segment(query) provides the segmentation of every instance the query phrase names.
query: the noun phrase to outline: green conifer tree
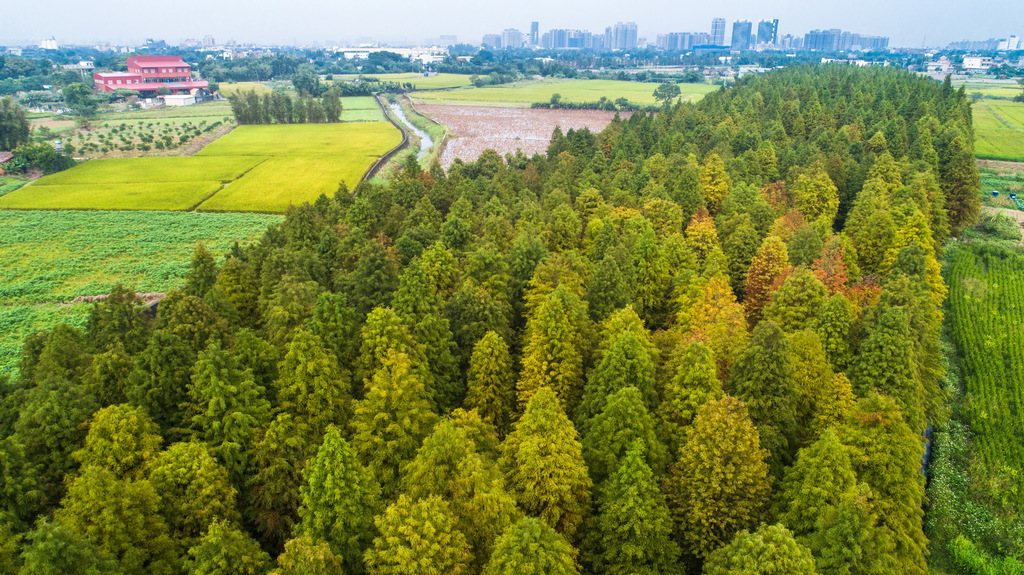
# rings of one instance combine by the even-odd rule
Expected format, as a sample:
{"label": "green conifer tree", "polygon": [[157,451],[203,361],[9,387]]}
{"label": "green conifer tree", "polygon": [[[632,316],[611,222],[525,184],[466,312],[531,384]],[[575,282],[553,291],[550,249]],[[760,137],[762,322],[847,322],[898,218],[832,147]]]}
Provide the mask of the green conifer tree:
{"label": "green conifer tree", "polygon": [[701,407],[708,402],[721,399],[724,394],[721,384],[716,374],[716,369],[710,349],[704,344],[699,342],[692,342],[680,345],[676,352],[674,373],[665,386],[663,399],[656,410],[661,436],[665,440],[670,454],[677,454],[684,437],[686,427],[692,423]]}
{"label": "green conifer tree", "polygon": [[402,470],[414,457],[422,441],[430,432],[437,420],[437,416],[432,410],[422,378],[414,371],[409,356],[392,351],[385,359],[383,367],[374,375],[364,399],[357,402],[354,416],[351,423],[353,443],[361,461],[366,465],[379,483],[386,499],[397,493]]}
{"label": "green conifer tree", "polygon": [[747,407],[739,400],[726,395],[720,400],[707,403],[700,411],[679,452],[679,459],[670,470],[663,486],[685,551],[702,558],[728,543],[738,531],[755,527],[763,518],[768,498],[771,491],[771,482],[766,461],[768,454],[761,448],[757,431],[747,413]]}
{"label": "green conifer tree", "polygon": [[130,402],[146,409],[168,439],[180,435],[180,430],[191,426],[183,408],[187,401],[191,370],[197,356],[180,337],[158,329],[153,335],[145,349],[135,357],[134,369],[128,380],[126,394]]}
{"label": "green conifer tree", "polygon": [[780,289],[773,294],[768,305],[764,309],[764,318],[776,322],[779,327],[788,332],[797,331],[801,329],[816,327],[819,320],[818,315],[829,295],[825,287],[811,270],[805,268],[798,271],[787,279]]}
{"label": "green conifer tree", "polygon": [[493,425],[502,437],[510,430],[512,418],[516,409],[515,378],[508,346],[502,337],[493,331],[488,331],[474,348],[467,375],[468,383],[465,404],[468,409],[475,409],[484,420]]}
{"label": "green conifer tree", "polygon": [[458,365],[453,354],[454,348],[453,338],[448,319],[442,314],[444,301],[439,297],[419,263],[414,260],[399,277],[399,286],[393,301],[395,311],[409,330],[413,339],[422,345],[429,362],[433,382],[435,399],[442,410],[447,411],[459,405],[465,392],[464,384],[458,370]]}
{"label": "green conifer tree", "polygon": [[329,545],[321,540],[316,540],[304,534],[285,542],[284,551],[277,559],[278,569],[273,571],[271,575],[344,575],[342,558],[333,553]]}
{"label": "green conifer tree", "polygon": [[217,277],[217,265],[212,254],[203,243],[199,243],[194,250],[189,268],[185,275],[185,283],[184,290],[186,294],[202,298],[212,289]]}
{"label": "green conifer tree", "polygon": [[310,426],[311,432],[318,435],[329,425],[346,426],[351,416],[352,406],[350,374],[339,366],[333,353],[326,349],[319,337],[300,328],[287,347],[288,351],[279,369],[280,378],[276,381],[278,410],[292,414],[298,420]]}
{"label": "green conifer tree", "polygon": [[575,412],[575,418],[581,431],[585,433],[591,419],[603,411],[610,395],[628,386],[632,386],[639,391],[648,410],[656,409],[658,399],[655,384],[655,362],[647,348],[634,331],[626,330],[621,332],[603,355],[600,362],[591,373],[583,391],[583,397]]}
{"label": "green conifer tree", "polygon": [[203,444],[196,442],[180,442],[170,446],[164,451],[156,455],[148,469],[148,478],[154,489],[160,496],[160,515],[166,520],[171,538],[184,550],[194,545],[207,530],[212,522],[217,519],[237,522],[240,518],[235,508],[236,491],[230,482],[227,471],[220,465]]}
{"label": "green conifer tree", "polygon": [[818,324],[815,328],[820,337],[829,361],[833,368],[838,371],[845,371],[849,365],[852,356],[850,342],[854,321],[854,314],[849,300],[841,292],[833,295],[824,303],[818,315]]}
{"label": "green conifer tree", "polygon": [[780,525],[765,525],[753,533],[742,531],[726,546],[710,554],[705,564],[704,573],[708,575],[817,575],[814,560],[809,550],[798,543],[787,529]]}
{"label": "green conifer tree", "polygon": [[573,319],[574,315],[571,305],[580,303],[578,298],[563,287],[559,287],[541,300],[528,321],[520,376],[517,382],[518,399],[521,406],[525,406],[534,393],[543,386],[554,390],[567,408],[577,404],[582,391],[584,362],[583,337]]}
{"label": "green conifer tree", "polygon": [[299,511],[301,522],[296,531],[313,539],[326,541],[334,552],[342,558],[345,573],[355,574],[363,573],[363,553],[370,543],[374,535],[372,526],[374,514],[379,510],[380,488],[370,473],[358,461],[354,452],[335,427],[329,427],[324,437],[323,443],[308,464],[303,475],[306,483],[300,489],[302,502]]}
{"label": "green conifer tree", "polygon": [[535,392],[527,403],[525,411],[501,446],[501,457],[499,463],[505,474],[509,488],[516,497],[524,512],[542,519],[570,540],[574,538],[588,511],[590,504],[592,483],[588,474],[577,432],[567,416],[555,392],[543,386]]}
{"label": "green conifer tree", "polygon": [[609,395],[601,412],[589,420],[582,439],[583,455],[595,485],[600,485],[620,466],[622,459],[635,441],[640,441],[644,446],[643,454],[645,461],[657,476],[662,476],[669,461],[669,453],[658,437],[656,422],[644,403],[642,395],[636,387],[627,386]]}
{"label": "green conifer tree", "polygon": [[765,319],[755,328],[748,346],[737,359],[732,368],[727,390],[746,403],[751,419],[758,428],[761,446],[770,453],[769,462],[776,477],[780,477],[783,468],[789,464],[795,451],[798,392],[793,373],[789,343],[784,333],[774,322]]}
{"label": "green conifer tree", "polygon": [[253,539],[238,527],[226,521],[215,520],[197,544],[188,550],[189,557],[185,564],[185,572],[191,575],[265,575],[270,567],[270,558]]}
{"label": "green conifer tree", "polygon": [[483,570],[483,575],[578,575],[580,571],[576,561],[577,552],[565,538],[542,520],[532,517],[523,517],[496,541],[491,558]]}
{"label": "green conifer tree", "polygon": [[160,451],[162,440],[157,427],[149,418],[144,409],[123,404],[105,407],[97,411],[92,417],[83,448],[73,453],[72,457],[84,467],[92,465],[102,467],[112,472],[116,477],[136,479],[140,477],[146,466]]}
{"label": "green conifer tree", "polygon": [[365,564],[370,575],[460,575],[468,573],[472,555],[465,537],[458,529],[447,502],[435,496],[414,500],[403,495],[373,521],[381,534],[373,540],[373,546],[365,552]]}
{"label": "green conifer tree", "polygon": [[596,498],[596,514],[588,537],[590,550],[589,561],[595,572],[614,574],[641,573],[680,574],[684,572],[679,563],[680,548],[671,537],[673,526],[667,505],[654,474],[645,462],[647,447],[638,439],[629,448],[616,471],[609,477]]}

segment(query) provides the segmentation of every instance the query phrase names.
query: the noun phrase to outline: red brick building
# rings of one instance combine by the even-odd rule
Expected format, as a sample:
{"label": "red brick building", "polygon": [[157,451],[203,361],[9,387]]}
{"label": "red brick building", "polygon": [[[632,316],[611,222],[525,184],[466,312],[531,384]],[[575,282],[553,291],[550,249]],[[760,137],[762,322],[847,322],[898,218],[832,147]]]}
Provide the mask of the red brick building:
{"label": "red brick building", "polygon": [[154,96],[160,88],[166,88],[174,94],[195,94],[197,90],[208,90],[208,82],[191,80],[191,65],[184,62],[180,56],[134,56],[127,60],[128,72],[117,72],[95,73],[93,77],[96,89],[108,92],[123,89],[138,91],[145,96]]}

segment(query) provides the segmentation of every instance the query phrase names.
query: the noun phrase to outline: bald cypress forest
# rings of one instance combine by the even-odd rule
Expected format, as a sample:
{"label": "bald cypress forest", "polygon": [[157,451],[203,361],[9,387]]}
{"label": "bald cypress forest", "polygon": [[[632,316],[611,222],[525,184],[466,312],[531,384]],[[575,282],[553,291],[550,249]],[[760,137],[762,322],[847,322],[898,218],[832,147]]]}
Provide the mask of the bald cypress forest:
{"label": "bald cypress forest", "polygon": [[962,90],[896,69],[843,66],[796,66],[746,78],[701,100],[619,118],[601,132],[555,130],[546,155],[501,157],[493,152],[446,170],[409,163],[385,185],[363,184],[294,208],[256,243],[219,254],[197,246],[184,286],[147,311],[128,285],[96,304],[84,330],[61,325],[27,339],[17,378],[3,385],[0,413],[0,573],[489,575],[656,574],[926,575],[930,545],[924,527],[928,430],[949,416],[941,329],[947,292],[939,264],[944,244],[978,219],[980,201],[970,103]]}

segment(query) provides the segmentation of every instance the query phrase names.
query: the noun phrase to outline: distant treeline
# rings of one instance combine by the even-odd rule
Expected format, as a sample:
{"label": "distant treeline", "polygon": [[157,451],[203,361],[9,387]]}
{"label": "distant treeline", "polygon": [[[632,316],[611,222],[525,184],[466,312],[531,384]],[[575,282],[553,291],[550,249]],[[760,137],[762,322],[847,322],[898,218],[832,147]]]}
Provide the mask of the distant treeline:
{"label": "distant treeline", "polygon": [[341,100],[335,91],[329,91],[319,98],[305,97],[295,97],[279,92],[259,94],[254,90],[240,92],[228,97],[233,113],[238,124],[287,124],[310,123],[339,123],[342,110]]}
{"label": "distant treeline", "polygon": [[562,101],[559,94],[554,94],[549,102],[541,102],[531,104],[531,108],[557,109],[597,110],[612,111],[634,111],[655,112],[660,108],[657,106],[644,106],[631,102],[626,98],[622,97],[612,100],[602,96],[598,101],[584,102],[568,102]]}

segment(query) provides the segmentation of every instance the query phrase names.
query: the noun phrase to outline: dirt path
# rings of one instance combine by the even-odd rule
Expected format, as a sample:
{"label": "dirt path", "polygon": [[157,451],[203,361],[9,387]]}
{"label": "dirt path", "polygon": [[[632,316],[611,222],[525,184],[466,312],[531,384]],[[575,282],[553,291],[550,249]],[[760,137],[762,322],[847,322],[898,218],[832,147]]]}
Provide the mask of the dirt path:
{"label": "dirt path", "polygon": [[1001,175],[1008,174],[1010,175],[1015,174],[1024,173],[1024,162],[1017,162],[990,160],[979,160],[976,161],[979,167],[997,170]]}

